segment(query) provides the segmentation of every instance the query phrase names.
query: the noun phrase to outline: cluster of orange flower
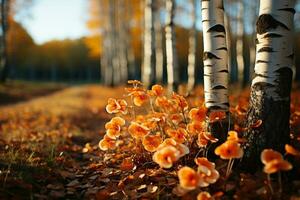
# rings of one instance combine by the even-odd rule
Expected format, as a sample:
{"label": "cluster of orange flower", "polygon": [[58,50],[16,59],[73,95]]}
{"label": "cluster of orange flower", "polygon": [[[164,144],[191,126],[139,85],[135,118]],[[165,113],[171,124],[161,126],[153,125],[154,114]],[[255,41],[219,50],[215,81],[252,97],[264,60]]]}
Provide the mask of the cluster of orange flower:
{"label": "cluster of orange flower", "polygon": [[[159,85],[153,85],[150,91],[143,88],[141,82],[137,81],[128,81],[133,87],[126,88],[128,100],[122,99],[114,99],[110,98],[106,107],[106,112],[117,115],[109,121],[105,126],[106,131],[105,135],[99,144],[100,149],[105,150],[113,150],[118,146],[121,136],[129,134],[136,145],[141,144],[146,151],[153,153],[153,161],[157,163],[164,168],[171,168],[175,162],[185,155],[189,153],[189,147],[199,134],[203,135],[201,138],[205,137],[207,141],[218,141],[208,133],[203,133],[204,127],[203,121],[206,115],[206,110],[203,106],[200,111],[194,112],[198,109],[192,109],[189,113],[187,100],[181,95],[174,93],[169,97],[165,95],[163,87]],[[188,115],[191,122],[188,124]]]}
{"label": "cluster of orange flower", "polygon": [[[212,122],[226,118],[225,112],[214,112],[207,116],[207,109],[204,105],[190,109],[187,100],[182,96],[176,93],[169,96],[165,95],[163,87],[159,85],[152,86],[151,90],[147,90],[142,87],[142,83],[138,81],[129,81],[132,87],[126,88],[127,94],[127,101],[123,99],[109,99],[106,108],[107,112],[116,115],[105,126],[106,134],[99,144],[100,149],[105,150],[111,150],[116,148],[120,144],[125,144],[120,141],[123,136],[132,141],[132,144],[143,149],[149,153],[152,153],[152,160],[162,168],[170,168],[182,157],[190,153],[190,148],[196,143],[200,149],[207,149],[209,145],[218,141],[207,129],[207,121]],[[219,177],[219,173],[215,168],[215,164],[211,162],[205,157],[199,157],[194,159],[198,167],[196,171],[188,166],[183,166],[178,172],[180,187],[185,190],[192,190],[201,187],[206,187],[216,182]],[[229,131],[228,136],[226,141],[215,149],[215,154],[221,157],[221,159],[229,160],[225,178],[230,175],[233,165],[234,159],[240,159],[244,153],[241,144],[246,141],[238,136],[237,131]],[[263,150],[261,160],[265,165],[264,171],[269,174],[282,170],[289,170],[292,166],[289,162],[285,161],[279,153],[272,150]],[[212,199],[211,195],[207,192],[200,192],[197,199]],[[286,146],[287,153],[299,156],[300,152],[294,149],[290,146]]]}

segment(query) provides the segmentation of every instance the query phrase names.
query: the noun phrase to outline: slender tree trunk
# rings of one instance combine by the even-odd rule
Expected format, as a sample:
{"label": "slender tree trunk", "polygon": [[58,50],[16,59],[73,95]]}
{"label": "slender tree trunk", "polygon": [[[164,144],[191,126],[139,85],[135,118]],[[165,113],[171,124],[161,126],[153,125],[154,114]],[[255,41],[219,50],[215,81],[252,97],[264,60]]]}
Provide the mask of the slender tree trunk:
{"label": "slender tree trunk", "polygon": [[[126,8],[126,3],[124,0],[122,1],[117,1],[118,12],[116,13],[117,15],[118,38],[118,42],[117,47],[118,45],[118,50],[120,73],[120,80],[122,84],[126,83],[126,82],[128,78],[128,68],[127,49],[127,37],[130,37],[126,35],[126,22],[128,22],[128,20],[126,20],[125,10]],[[125,19],[125,23],[124,21]]]}
{"label": "slender tree trunk", "polygon": [[109,3],[111,7],[110,8],[110,14],[112,29],[111,35],[112,37],[111,41],[112,43],[111,49],[112,59],[112,86],[118,85],[121,81],[120,62],[119,56],[118,53],[118,31],[116,30],[117,28],[117,16],[116,18],[117,12],[117,8],[116,1],[118,0],[110,0]]}
{"label": "slender tree trunk", "polygon": [[155,66],[155,60],[154,39],[154,33],[153,18],[154,20],[153,13],[153,0],[146,0],[145,5],[145,10],[144,19],[145,17],[144,23],[145,21],[144,28],[145,26],[144,33],[144,57],[142,69],[142,81],[146,87],[149,86],[154,79],[153,78]]}
{"label": "slender tree trunk", "polygon": [[[107,4],[107,18],[105,21],[106,29],[104,32],[104,45],[103,54],[101,62],[102,68],[103,78],[105,85],[110,86],[112,86],[114,82],[113,81],[113,61],[114,57],[113,53],[114,49],[114,33],[113,29],[114,17],[114,9],[112,3],[112,1],[108,1]],[[101,11],[105,12],[104,10]]]}
{"label": "slender tree trunk", "polygon": [[[231,37],[232,38],[230,22],[229,16],[225,13],[224,14],[224,22],[226,34],[226,41],[228,57],[228,62],[227,60],[228,66],[228,74],[231,74],[232,68],[232,53],[231,49],[232,43]],[[228,76],[230,82],[230,75],[229,77]]]}
{"label": "slender tree trunk", "polygon": [[130,5],[131,0],[127,0],[125,4],[126,6],[125,11],[126,21],[128,21],[128,23],[125,23],[125,33],[127,36],[125,39],[125,45],[127,49],[126,53],[127,53],[126,55],[128,63],[128,69],[127,71],[128,75],[128,79],[134,79],[134,74],[136,74],[137,73],[135,69],[136,66],[135,59],[134,51],[132,43],[132,38],[130,21],[132,16],[132,8],[131,3]]}
{"label": "slender tree trunk", "polygon": [[9,0],[1,0],[1,28],[2,30],[1,41],[0,64],[0,82],[5,82],[7,78],[9,70],[8,62],[7,49],[7,38],[8,22],[9,4]]}
{"label": "slender tree trunk", "polygon": [[203,57],[204,65],[204,81],[205,103],[206,107],[211,111],[216,110],[222,110],[227,112],[229,107],[228,96],[228,62],[227,64],[228,56],[226,42],[226,34],[224,26],[224,9],[222,0],[202,0],[202,9],[203,31],[203,35],[204,53]]}
{"label": "slender tree trunk", "polygon": [[[245,153],[245,162],[247,166],[258,162],[261,151],[265,148],[272,148],[276,150],[283,151],[284,146],[289,140],[290,97],[292,77],[292,69],[294,53],[293,48],[293,38],[292,36],[294,9],[295,0],[260,0],[260,6],[259,17],[256,24],[257,38],[256,51],[255,76],[252,82],[251,88],[250,107],[248,113],[248,120],[247,124],[248,130],[245,134],[248,140]],[[252,127],[258,120],[262,120],[262,124],[258,127]]]}
{"label": "slender tree trunk", "polygon": [[195,77],[196,59],[197,39],[196,20],[196,4],[197,0],[191,0],[192,2],[192,9],[193,9],[191,14],[192,22],[192,27],[190,32],[189,41],[189,46],[188,65],[188,81],[187,86],[188,92],[190,92],[194,89],[195,83]]}
{"label": "slender tree trunk", "polygon": [[[228,114],[229,107],[228,94],[228,52],[226,42],[226,33],[224,25],[224,13],[223,0],[202,0],[202,13],[203,33],[204,55],[203,53],[204,69],[204,86],[205,104],[208,109],[208,114],[217,111],[223,111]],[[222,141],[226,137],[227,133],[228,125],[228,118],[222,121],[214,124],[210,124],[210,131],[214,134],[218,134]]]}
{"label": "slender tree trunk", "polygon": [[244,73],[245,69],[244,57],[243,53],[243,49],[244,43],[243,45],[244,29],[243,19],[244,13],[244,4],[243,0],[241,0],[238,2],[238,6],[237,25],[237,31],[236,50],[237,61],[238,79],[238,83],[240,83],[240,85],[244,85],[245,75]]}
{"label": "slender tree trunk", "polygon": [[177,59],[177,53],[175,43],[175,38],[174,21],[175,1],[176,0],[166,0],[166,12],[167,10],[166,17],[165,37],[166,39],[166,49],[167,69],[167,79],[169,90],[174,89],[172,90],[177,90],[177,89],[179,82],[179,67]]}
{"label": "slender tree trunk", "polygon": [[[253,33],[252,31],[249,43],[249,55],[250,53],[249,60],[250,60],[249,65],[249,81],[252,80],[254,73],[254,67],[251,67],[255,65],[255,59],[256,55],[255,50],[255,40],[256,38],[255,29],[253,28]],[[250,8],[252,11],[251,19],[251,23],[252,27],[256,27],[255,26],[256,19],[257,13],[257,11],[258,7],[257,2],[253,1]]]}
{"label": "slender tree trunk", "polygon": [[160,17],[160,13],[159,4],[158,6],[159,1],[157,0],[155,0],[155,7],[154,20],[155,38],[155,51],[156,69],[156,82],[161,83],[162,83],[163,79],[163,55],[162,36],[162,27]]}

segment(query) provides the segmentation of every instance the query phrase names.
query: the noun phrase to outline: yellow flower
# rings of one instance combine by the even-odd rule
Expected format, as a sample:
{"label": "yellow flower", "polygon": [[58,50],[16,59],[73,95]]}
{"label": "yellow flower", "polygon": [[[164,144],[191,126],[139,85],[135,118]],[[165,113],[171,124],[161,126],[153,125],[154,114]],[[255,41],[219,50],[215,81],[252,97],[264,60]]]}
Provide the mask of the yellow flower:
{"label": "yellow flower", "polygon": [[262,151],[261,156],[261,161],[265,164],[264,168],[264,172],[268,174],[277,173],[275,172],[283,171],[287,171],[292,169],[292,164],[287,161],[283,159],[282,155],[278,152],[274,150],[270,149],[266,149]]}
{"label": "yellow flower", "polygon": [[205,191],[201,192],[197,195],[197,200],[213,200],[214,198],[210,195],[211,194]]}
{"label": "yellow flower", "polygon": [[143,105],[148,99],[148,95],[144,92],[142,91],[138,91],[140,92],[136,92],[132,95],[134,96],[133,101],[135,105],[139,107]]}
{"label": "yellow flower", "polygon": [[162,139],[160,135],[148,135],[143,138],[142,143],[144,147],[147,151],[152,152],[156,151],[158,147],[162,142]]}
{"label": "yellow flower", "polygon": [[145,126],[142,125],[135,122],[132,122],[130,126],[128,128],[128,132],[130,133],[132,137],[137,138],[142,138],[148,134],[150,133],[150,129]]}
{"label": "yellow flower", "polygon": [[282,155],[278,152],[274,150],[270,149],[266,149],[262,151],[261,156],[261,162],[262,160],[263,164],[267,164],[274,160],[281,160],[283,159]]}
{"label": "yellow flower", "polygon": [[187,133],[186,133],[185,129],[181,128],[176,129],[178,130],[170,129],[168,129],[167,132],[167,134],[177,142],[180,143],[184,143],[186,141],[186,137]]}
{"label": "yellow flower", "polygon": [[229,140],[219,146],[215,149],[215,154],[220,156],[223,159],[228,159],[241,158],[243,155],[243,149],[241,148],[239,143],[235,141],[231,141]]}
{"label": "yellow flower", "polygon": [[197,143],[199,147],[206,147],[209,142],[214,143],[218,141],[218,139],[214,137],[211,133],[206,131],[203,131],[198,134],[198,138]]}
{"label": "yellow flower", "polygon": [[108,103],[106,107],[106,111],[110,114],[118,113],[121,112],[122,114],[126,114],[127,112],[127,102],[125,100],[121,99],[115,100],[117,99],[109,98],[108,101]]}
{"label": "yellow flower", "polygon": [[172,146],[178,150],[179,152],[179,157],[181,157],[185,155],[189,154],[189,149],[186,145],[182,144],[181,144],[177,142],[172,138],[167,138],[167,140],[166,138],[160,146],[159,144],[158,150],[159,150],[167,146]]}
{"label": "yellow flower", "polygon": [[204,121],[206,116],[207,108],[203,106],[199,108],[194,108],[190,110],[189,114],[189,118],[194,121]]}
{"label": "yellow flower", "polygon": [[100,140],[99,144],[99,148],[104,151],[111,149],[112,150],[116,148],[116,141],[113,139],[112,139],[106,135],[105,134],[102,140]]}
{"label": "yellow flower", "polygon": [[193,169],[189,167],[185,166],[186,167],[183,167],[178,171],[178,175],[179,181],[181,187],[188,190],[192,190],[198,187],[200,181],[200,177],[198,173]]}
{"label": "yellow flower", "polygon": [[200,157],[202,158],[197,158],[196,157],[195,162],[198,166],[198,171],[197,171],[200,175],[201,176],[200,187],[206,187],[211,184],[215,183],[218,179],[219,177],[219,173],[215,168],[215,164],[212,162],[208,161],[208,159],[204,157]]}
{"label": "yellow flower", "polygon": [[204,131],[204,126],[203,122],[196,122],[198,121],[190,123],[187,125],[187,129],[190,134],[195,135],[203,131]]}
{"label": "yellow flower", "polygon": [[300,154],[300,151],[299,151],[292,146],[288,144],[287,145],[286,143],[285,148],[286,153],[294,156],[298,156],[299,158]]}
{"label": "yellow flower", "polygon": [[182,110],[183,110],[183,111],[188,109],[188,104],[185,98],[182,96],[175,93],[173,93],[172,97],[175,101],[178,107]]}
{"label": "yellow flower", "polygon": [[151,90],[155,96],[162,96],[163,94],[163,87],[160,85],[156,85],[158,84],[154,85],[153,85],[151,89]]}
{"label": "yellow flower", "polygon": [[105,126],[107,136],[108,136],[113,139],[115,139],[120,136],[121,131],[121,127],[125,125],[125,120],[123,118],[119,117],[116,117],[112,118],[110,122],[106,123]]}
{"label": "yellow flower", "polygon": [[175,147],[171,146],[167,146],[157,150],[153,155],[153,161],[160,165],[160,167],[165,168],[171,168],[174,162],[176,162],[180,157],[180,153]]}
{"label": "yellow flower", "polygon": [[292,164],[287,161],[282,159],[283,160],[274,159],[276,160],[273,160],[265,165],[264,170],[265,173],[270,174],[275,173],[281,171],[287,171],[292,169]]}

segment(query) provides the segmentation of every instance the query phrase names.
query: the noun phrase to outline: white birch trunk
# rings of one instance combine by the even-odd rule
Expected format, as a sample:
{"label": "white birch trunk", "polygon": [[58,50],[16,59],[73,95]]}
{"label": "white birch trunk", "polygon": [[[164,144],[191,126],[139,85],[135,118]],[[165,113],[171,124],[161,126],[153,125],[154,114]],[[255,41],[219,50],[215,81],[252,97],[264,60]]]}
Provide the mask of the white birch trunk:
{"label": "white birch trunk", "polygon": [[[290,131],[289,125],[290,111],[290,97],[292,78],[292,70],[294,53],[293,48],[293,37],[292,37],[294,9],[295,0],[260,0],[260,4],[259,17],[256,24],[257,34],[255,74],[251,87],[250,105],[248,113],[247,126],[248,128],[245,134],[247,141],[245,154],[246,160],[253,163],[252,160],[259,162],[259,153],[266,148],[271,148],[278,151],[284,151],[284,144],[288,143]],[[259,119],[263,122],[259,129],[254,129],[250,127]]]}
{"label": "white birch trunk", "polygon": [[243,0],[241,0],[238,2],[238,6],[237,25],[237,32],[236,51],[237,61],[238,77],[238,81],[240,84],[241,86],[244,82],[244,72],[245,68],[244,64],[243,45],[244,27],[243,21],[244,11],[244,5]]}
{"label": "white birch trunk", "polygon": [[120,65],[120,69],[121,83],[127,83],[128,75],[128,66],[127,51],[128,45],[127,40],[130,40],[130,36],[128,35],[126,35],[126,28],[127,30],[126,24],[128,21],[126,18],[126,13],[125,15],[126,9],[126,3],[124,0],[122,1],[118,1],[117,4],[119,10],[118,11],[118,29],[118,44]]}
{"label": "white birch trunk", "polygon": [[[257,84],[263,83],[271,86],[268,90],[267,95],[271,97],[276,101],[285,99],[287,97],[279,94],[278,89],[281,70],[292,70],[294,53],[293,48],[293,39],[292,34],[294,10],[294,0],[261,0],[260,5],[259,18],[257,24],[257,34],[256,57],[256,61],[254,70],[255,72],[255,77],[252,82],[252,88]],[[265,21],[269,22],[266,25]],[[262,95],[261,93],[256,95]]]}
{"label": "white birch trunk", "polygon": [[163,79],[163,56],[162,37],[162,27],[160,17],[160,13],[159,4],[158,6],[159,1],[157,0],[155,0],[155,15],[154,20],[155,38],[155,51],[156,69],[156,82],[161,83],[162,83]]}
{"label": "white birch trunk", "polygon": [[192,27],[190,32],[189,41],[189,46],[188,65],[188,81],[187,86],[188,92],[191,92],[193,89],[195,85],[195,77],[196,59],[197,40],[196,21],[196,1],[198,0],[191,0],[192,2],[192,11],[191,15],[192,23]]}
{"label": "white birch trunk", "polygon": [[153,16],[153,4],[152,0],[145,0],[144,22],[144,28],[145,26],[144,33],[144,57],[142,69],[142,82],[143,82],[145,86],[149,86],[152,80],[151,81],[151,76],[153,76],[155,64],[154,60],[155,56],[154,47],[154,37]]}
{"label": "white birch trunk", "polygon": [[176,0],[166,0],[166,25],[165,29],[166,45],[166,49],[167,69],[167,80],[169,89],[173,88],[174,90],[179,82],[179,70],[177,60],[177,53],[175,43],[175,38],[174,21],[175,1]]}
{"label": "white birch trunk", "polygon": [[112,40],[112,48],[111,46],[112,52],[112,84],[113,86],[118,85],[121,81],[120,65],[120,61],[117,50],[118,50],[118,33],[116,29],[117,27],[117,21],[116,16],[117,12],[116,0],[110,0],[109,3],[111,7],[110,8],[110,16],[112,23],[111,22],[112,28],[111,32]]}
{"label": "white birch trunk", "polygon": [[230,83],[230,76],[232,69],[232,57],[231,48],[232,42],[231,38],[232,38],[230,22],[229,17],[225,12],[224,14],[224,20],[226,35],[226,41],[228,57],[227,64],[228,62],[228,71],[229,76],[228,78]]}
{"label": "white birch trunk", "polygon": [[203,53],[204,69],[204,86],[205,104],[207,108],[211,111],[217,109],[228,111],[229,106],[228,97],[228,56],[226,42],[226,34],[224,26],[224,9],[222,0],[202,0],[202,13],[203,33],[204,55]]}
{"label": "white birch trunk", "polygon": [[[253,27],[253,32],[251,34],[251,41],[249,41],[249,46],[250,60],[249,65],[250,63],[249,74],[249,80],[252,80],[254,75],[254,67],[251,67],[255,65],[256,52],[255,51],[255,41],[256,35],[254,30],[255,30]],[[258,7],[258,3],[254,2],[252,2],[252,4],[250,8],[252,10],[251,21],[251,25],[254,27],[255,27],[256,19],[258,17],[256,17],[258,13],[257,12]]]}

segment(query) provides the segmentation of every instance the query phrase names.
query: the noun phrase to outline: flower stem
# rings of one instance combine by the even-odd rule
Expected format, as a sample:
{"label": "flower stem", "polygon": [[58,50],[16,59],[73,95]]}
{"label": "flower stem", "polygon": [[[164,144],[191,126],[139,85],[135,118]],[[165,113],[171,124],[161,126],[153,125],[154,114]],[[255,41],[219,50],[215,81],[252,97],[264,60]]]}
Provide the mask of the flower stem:
{"label": "flower stem", "polygon": [[234,161],[234,159],[229,159],[229,161],[227,167],[226,173],[225,177],[228,178],[231,173],[232,168]]}
{"label": "flower stem", "polygon": [[267,183],[270,190],[272,196],[274,193],[273,188],[271,182],[270,174],[267,174]]}
{"label": "flower stem", "polygon": [[282,178],[280,170],[278,173],[278,179],[279,189],[279,193],[281,197],[282,191]]}

